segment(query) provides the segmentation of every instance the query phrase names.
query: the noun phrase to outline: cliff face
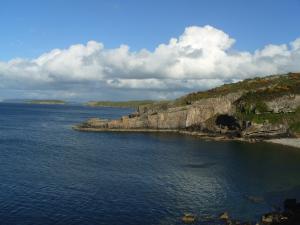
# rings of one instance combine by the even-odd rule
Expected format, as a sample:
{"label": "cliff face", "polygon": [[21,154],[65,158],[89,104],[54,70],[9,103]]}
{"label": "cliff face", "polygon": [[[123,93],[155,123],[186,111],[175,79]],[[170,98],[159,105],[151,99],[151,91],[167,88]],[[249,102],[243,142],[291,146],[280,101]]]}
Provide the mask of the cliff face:
{"label": "cliff face", "polygon": [[222,114],[226,114],[233,115],[235,107],[233,103],[242,94],[238,93],[230,94],[225,96],[205,99],[197,101],[192,104],[187,106],[173,107],[165,109],[159,107],[155,108],[143,109],[144,110],[139,109],[136,113],[128,116],[124,116],[117,120],[111,120],[111,121],[96,119],[92,119],[86,122],[83,126],[98,128],[115,129],[142,129],[146,128],[153,129],[184,129],[193,126],[203,124],[209,119],[217,115]]}
{"label": "cliff face", "polygon": [[296,95],[292,94],[290,95],[286,95],[282,97],[277,98],[271,101],[267,101],[266,103],[267,107],[271,110],[272,113],[291,113],[296,111],[296,110],[300,105],[300,95]]}
{"label": "cliff face", "polygon": [[[233,92],[227,91],[218,93],[214,92],[210,95],[205,92],[196,95],[203,96],[195,100],[195,94],[192,95],[193,99],[188,95],[179,100],[184,103],[185,99],[190,99],[184,104],[178,104],[178,99],[172,102],[160,104],[161,103],[140,106],[136,112],[130,115],[121,118],[117,120],[111,120],[91,119],[76,127],[78,130],[97,130],[101,131],[110,130],[143,130],[147,129],[152,130],[187,130],[226,135],[232,135],[250,138],[262,138],[291,135],[289,122],[293,120],[293,116],[300,106],[300,97],[298,89],[300,93],[300,85],[292,92],[279,94],[269,90],[270,86],[262,87],[260,86],[257,92],[252,90],[234,88]],[[267,96],[266,98],[260,99],[254,96],[262,91],[264,93],[258,96]],[[273,86],[276,79],[282,79],[281,75],[271,79]],[[277,114],[276,121],[269,121],[275,113]],[[300,74],[295,78],[300,78]],[[287,119],[280,115],[283,114]],[[246,81],[252,83],[254,81]],[[269,92],[272,94],[270,98]]]}

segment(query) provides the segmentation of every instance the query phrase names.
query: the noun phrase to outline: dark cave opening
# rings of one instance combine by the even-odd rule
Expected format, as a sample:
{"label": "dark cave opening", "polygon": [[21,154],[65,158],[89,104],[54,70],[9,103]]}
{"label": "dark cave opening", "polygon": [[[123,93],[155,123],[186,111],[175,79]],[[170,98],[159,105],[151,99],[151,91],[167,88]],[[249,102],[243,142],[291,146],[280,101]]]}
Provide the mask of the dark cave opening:
{"label": "dark cave opening", "polygon": [[215,123],[222,128],[226,127],[230,130],[234,130],[241,129],[241,127],[237,119],[233,116],[227,115],[228,114],[225,114],[217,116]]}

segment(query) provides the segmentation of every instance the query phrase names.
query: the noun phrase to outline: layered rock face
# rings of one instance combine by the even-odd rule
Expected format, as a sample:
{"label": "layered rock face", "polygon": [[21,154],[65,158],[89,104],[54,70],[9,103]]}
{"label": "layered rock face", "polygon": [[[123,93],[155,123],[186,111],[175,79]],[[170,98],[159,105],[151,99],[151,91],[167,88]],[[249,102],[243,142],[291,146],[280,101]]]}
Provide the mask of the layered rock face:
{"label": "layered rock face", "polygon": [[242,131],[241,136],[245,137],[246,138],[263,138],[265,139],[277,137],[281,137],[289,136],[289,133],[288,126],[283,124],[276,125],[268,124],[270,123],[267,123],[263,124],[253,124],[244,130]]}
{"label": "layered rock face", "polygon": [[233,93],[235,94],[230,94],[220,97],[203,99],[199,101],[197,101],[190,105],[179,107],[172,107],[165,109],[158,106],[151,107],[147,109],[146,107],[141,108],[135,113],[128,116],[124,116],[120,119],[111,121],[98,119],[91,119],[81,125],[82,128],[115,129],[167,129],[165,130],[174,129],[185,129],[194,126],[205,126],[205,122],[216,115],[225,114],[232,115],[236,109],[234,103],[241,95],[241,93]]}
{"label": "layered rock face", "polygon": [[[220,135],[233,134],[246,138],[269,138],[289,136],[289,127],[285,124],[280,124],[272,125],[266,121],[264,124],[256,124],[249,121],[239,121],[235,119],[236,106],[235,102],[241,97],[242,93],[233,93],[219,97],[202,99],[193,103],[194,104],[178,107],[168,107],[160,105],[148,106],[142,106],[134,113],[116,120],[106,120],[95,118],[89,120],[76,127],[76,129],[83,130],[103,131],[108,130],[143,130],[147,129],[152,130],[183,130],[204,131]],[[300,106],[300,95],[293,96],[284,96],[272,101],[266,102],[270,110],[274,111],[274,113],[287,113],[291,112]],[[226,122],[224,115],[232,119]]]}
{"label": "layered rock face", "polygon": [[214,116],[224,114],[233,115],[235,111],[235,107],[234,102],[243,94],[241,93],[232,93],[225,96],[214,98],[202,99],[204,100],[197,101],[192,104],[187,111],[187,117],[185,125],[187,125],[184,127],[188,127],[204,123],[206,121]]}
{"label": "layered rock face", "polygon": [[276,113],[288,113],[295,112],[295,111],[300,105],[300,95],[287,95],[275,99],[271,101],[266,102],[267,107],[269,108],[271,112]]}

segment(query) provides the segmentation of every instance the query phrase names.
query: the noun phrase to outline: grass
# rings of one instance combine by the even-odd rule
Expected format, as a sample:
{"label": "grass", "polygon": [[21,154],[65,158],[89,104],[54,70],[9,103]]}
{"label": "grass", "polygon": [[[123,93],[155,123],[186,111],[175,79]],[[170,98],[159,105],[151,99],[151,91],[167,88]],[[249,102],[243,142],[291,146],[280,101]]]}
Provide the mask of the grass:
{"label": "grass", "polygon": [[297,123],[292,124],[290,127],[291,130],[295,132],[300,134],[300,122],[295,122]]}
{"label": "grass", "polygon": [[[292,132],[300,133],[300,106],[294,112],[290,113],[272,113],[268,108],[265,102],[270,101],[283,96],[288,95],[293,95],[300,94],[300,74],[289,74],[285,76],[281,76],[273,77],[272,81],[264,88],[260,88],[256,90],[252,90],[243,94],[241,98],[237,102],[237,110],[236,114],[239,119],[244,120],[252,121],[256,123],[263,123],[267,121],[272,124],[288,124]],[[270,79],[267,76],[266,80]]]}
{"label": "grass", "polygon": [[206,91],[192,93],[182,97],[175,100],[175,105],[187,105],[204,98],[216,97],[229,94],[229,93],[242,92],[250,92],[257,93],[256,96],[260,99],[273,99],[280,96],[288,94],[300,94],[300,73],[290,73],[285,75],[274,75],[261,78],[248,79],[236,83],[226,84],[216,88]]}
{"label": "grass", "polygon": [[247,113],[237,112],[236,115],[238,119],[249,121],[252,121],[256,123],[261,124],[267,121],[272,124],[288,124],[292,132],[300,133],[300,107],[299,107],[294,111],[296,112],[288,113],[261,113],[263,114]]}

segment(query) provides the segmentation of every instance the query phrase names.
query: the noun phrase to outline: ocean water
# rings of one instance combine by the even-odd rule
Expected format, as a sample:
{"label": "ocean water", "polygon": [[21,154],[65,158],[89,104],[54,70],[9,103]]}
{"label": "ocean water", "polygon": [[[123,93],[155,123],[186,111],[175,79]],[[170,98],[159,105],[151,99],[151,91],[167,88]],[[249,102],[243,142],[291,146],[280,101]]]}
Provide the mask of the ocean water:
{"label": "ocean water", "polygon": [[[207,216],[216,216],[222,212],[227,211],[236,218],[255,221],[265,212],[278,205],[285,197],[300,197],[300,150],[266,143],[251,144],[236,142],[218,142],[202,140],[196,137],[163,133],[91,133],[79,132],[71,129],[72,125],[91,117],[114,118],[130,113],[132,109],[100,108],[91,108],[83,106],[8,104],[1,103],[0,108],[0,224],[27,225],[92,225],[103,224],[124,225],[181,224],[180,218],[184,212],[194,213],[200,217]],[[256,203],[249,201],[249,195],[263,198],[262,202]],[[201,221],[197,224],[208,224]]]}

